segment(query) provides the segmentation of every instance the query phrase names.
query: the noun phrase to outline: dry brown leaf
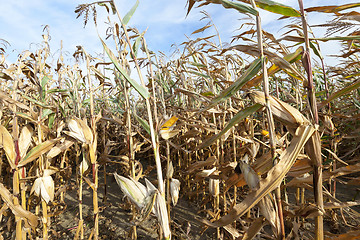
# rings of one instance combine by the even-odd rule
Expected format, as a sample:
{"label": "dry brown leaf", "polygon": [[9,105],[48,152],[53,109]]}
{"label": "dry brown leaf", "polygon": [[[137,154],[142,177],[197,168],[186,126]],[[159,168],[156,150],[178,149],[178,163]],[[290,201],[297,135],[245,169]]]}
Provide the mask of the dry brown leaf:
{"label": "dry brown leaf", "polygon": [[20,156],[22,159],[25,155],[31,143],[33,132],[33,131],[32,127],[28,124],[22,128],[22,130],[20,134],[19,141],[19,148]]}
{"label": "dry brown leaf", "polygon": [[360,235],[360,230],[356,230],[358,231],[351,231],[346,233],[335,235],[337,234],[331,234],[331,236],[328,232],[326,237],[325,235],[325,240],[358,240]]}
{"label": "dry brown leaf", "polygon": [[197,170],[202,168],[205,167],[212,166],[214,165],[216,161],[216,157],[214,156],[209,157],[206,161],[198,161],[188,167],[187,174],[190,174]]}
{"label": "dry brown leaf", "polygon": [[308,156],[304,155],[301,155],[304,157],[300,157],[300,155],[294,164],[291,168],[288,174],[290,176],[295,177],[299,177],[313,170],[312,164],[311,161]]}
{"label": "dry brown leaf", "polygon": [[294,136],[290,144],[284,151],[279,158],[278,164],[273,167],[268,173],[266,178],[260,180],[260,188],[256,191],[252,191],[241,203],[237,204],[234,208],[230,210],[228,214],[222,217],[218,220],[214,222],[211,222],[207,220],[200,219],[203,223],[209,226],[217,228],[218,227],[222,227],[231,223],[240,217],[244,214],[251,208],[255,206],[262,198],[277,187],[278,187],[281,182],[288,172],[295,161],[300,152],[303,148],[305,144],[312,135],[316,129],[311,125],[299,127],[299,134]]}
{"label": "dry brown leaf", "polygon": [[256,219],[255,219],[252,223],[250,227],[248,228],[243,237],[242,240],[249,240],[253,239],[260,230],[262,227],[265,221],[265,218],[261,217]]}
{"label": "dry brown leaf", "polygon": [[[297,109],[286,103],[272,96],[270,96],[270,104],[272,112],[274,117],[286,126],[292,134],[294,134],[296,129],[300,126],[309,124],[309,122]],[[264,93],[259,91],[250,91],[249,95],[255,102],[265,106],[265,100]]]}
{"label": "dry brown leaf", "polygon": [[324,203],[324,209],[329,209],[342,208],[354,206],[360,205],[360,201],[350,201],[346,202],[340,202],[342,203],[334,202],[328,202]]}
{"label": "dry brown leaf", "polygon": [[2,183],[0,183],[0,194],[3,200],[8,206],[12,211],[15,216],[20,217],[20,218],[25,220],[25,223],[26,225],[31,227],[32,228],[36,228],[38,224],[38,218],[32,213],[26,210],[19,205],[14,205],[13,200],[14,196],[6,189]]}
{"label": "dry brown leaf", "polygon": [[54,158],[55,157],[62,152],[63,152],[71,147],[74,143],[74,142],[69,140],[65,140],[65,141],[54,146],[47,154],[47,158],[50,159]]}
{"label": "dry brown leaf", "polygon": [[14,142],[12,137],[5,127],[1,125],[0,126],[0,147],[3,147],[9,163],[12,169],[15,169],[16,165],[15,164],[16,153],[15,152],[15,147]]}
{"label": "dry brown leaf", "polygon": [[2,100],[2,102],[6,104],[8,107],[12,109],[13,107],[13,105],[15,105],[20,108],[24,110],[30,111],[29,107],[22,103],[15,100],[10,97],[5,93],[1,91],[0,92],[0,100]]}
{"label": "dry brown leaf", "polygon": [[233,239],[237,239],[241,237],[241,235],[236,228],[235,228],[231,225],[227,225],[223,227],[232,237]]}
{"label": "dry brown leaf", "polygon": [[[357,163],[357,164],[345,166],[340,168],[337,168],[336,170],[329,172],[330,171],[323,172],[323,181],[325,181],[329,180],[329,179],[353,173],[358,172],[360,171],[360,163]],[[296,178],[292,179],[288,184],[287,182],[287,186],[301,186],[304,184],[313,184],[313,175],[309,175],[305,178]]]}
{"label": "dry brown leaf", "polygon": [[267,195],[262,199],[261,200],[258,205],[260,209],[261,214],[263,215],[270,224],[272,227],[273,231],[275,234],[275,236],[279,236],[281,230],[280,227],[280,219],[279,221],[277,206],[271,193]]}

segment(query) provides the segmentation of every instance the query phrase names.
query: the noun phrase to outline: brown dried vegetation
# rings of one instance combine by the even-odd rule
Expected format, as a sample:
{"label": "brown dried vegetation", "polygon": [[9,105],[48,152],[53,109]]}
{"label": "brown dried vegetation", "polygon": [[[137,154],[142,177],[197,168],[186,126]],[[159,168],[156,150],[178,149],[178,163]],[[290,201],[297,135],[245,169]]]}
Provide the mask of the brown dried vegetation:
{"label": "brown dried vegetation", "polygon": [[[102,233],[98,222],[108,205],[99,205],[98,193],[103,192],[101,201],[107,202],[109,181],[114,176],[123,193],[115,193],[128,198],[116,206],[132,209],[126,214],[131,223],[124,238],[137,238],[137,232],[147,218],[157,217],[159,238],[178,239],[203,236],[228,239],[356,239],[360,234],[360,216],[357,211],[359,176],[360,100],[359,59],[360,40],[358,28],[359,13],[352,10],[360,4],[316,7],[304,10],[299,0],[299,10],[269,1],[188,0],[188,14],[195,5],[219,4],[254,17],[256,24],[248,23],[250,27],[233,38],[243,40],[243,45],[223,46],[218,34],[184,42],[175,59],[169,60],[148,50],[144,34],[127,26],[138,2],[122,20],[112,0],[80,5],[75,12],[87,22],[91,14],[96,25],[96,12],[105,7],[108,13],[118,15],[120,22],[111,22],[106,43],[100,38],[106,54],[102,59],[93,57],[80,46],[74,54],[77,64],[68,65],[61,54],[54,65],[50,64],[49,34],[45,34],[42,46],[36,52],[24,51],[15,63],[7,64],[5,60],[6,48],[1,48],[0,77],[0,152],[2,156],[0,164],[0,238],[5,239],[45,239],[59,237],[54,225],[67,210],[67,195],[76,188],[78,206],[71,206],[76,220],[67,233],[76,239],[93,238],[112,238]],[[289,31],[279,38],[261,28],[261,16],[256,8],[261,8],[281,15],[285,18],[298,18],[303,24],[288,24]],[[323,25],[328,30],[326,38],[310,36],[304,11],[326,12],[335,19]],[[179,200],[196,206],[197,223],[202,223],[203,231],[194,232],[189,223],[186,227],[173,213]],[[339,55],[342,62],[336,67],[325,67],[318,41],[341,41],[344,45]],[[92,218],[84,217],[83,193],[88,187],[92,192]],[[137,72],[140,83],[129,76],[133,68]],[[211,22],[194,33],[198,33],[214,27]],[[108,48],[111,38],[115,49]]]}

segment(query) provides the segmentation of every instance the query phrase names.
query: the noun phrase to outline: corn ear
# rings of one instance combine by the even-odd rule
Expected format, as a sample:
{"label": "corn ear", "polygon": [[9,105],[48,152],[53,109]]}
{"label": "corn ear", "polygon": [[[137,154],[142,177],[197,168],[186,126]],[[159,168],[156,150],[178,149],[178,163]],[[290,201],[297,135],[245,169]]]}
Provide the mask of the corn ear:
{"label": "corn ear", "polygon": [[248,155],[245,155],[244,159],[240,161],[239,162],[239,166],[246,182],[250,188],[251,190],[255,190],[259,189],[259,181],[260,183],[259,177],[250,165],[247,163],[248,159]]}
{"label": "corn ear", "polygon": [[149,196],[147,188],[143,185],[132,178],[128,178],[121,176],[114,172],[114,176],[117,183],[120,187],[123,193],[127,196],[130,201],[134,203],[137,207],[141,209],[145,207],[147,205],[146,204],[145,200],[147,196]]}
{"label": "corn ear", "polygon": [[171,239],[171,234],[169,220],[167,211],[166,202],[164,198],[159,192],[160,191],[156,190],[156,198],[154,207],[154,211],[160,225],[163,231],[164,239]]}
{"label": "corn ear", "polygon": [[177,204],[179,198],[180,186],[180,181],[176,179],[171,178],[170,183],[170,191],[172,202],[174,206]]}
{"label": "corn ear", "polygon": [[42,198],[47,204],[54,199],[54,182],[51,176],[44,176],[36,179],[31,189],[31,194],[33,193],[37,196]]}
{"label": "corn ear", "polygon": [[219,190],[219,179],[214,179],[210,178],[209,181],[209,190],[210,194],[214,197],[218,196],[220,191]]}

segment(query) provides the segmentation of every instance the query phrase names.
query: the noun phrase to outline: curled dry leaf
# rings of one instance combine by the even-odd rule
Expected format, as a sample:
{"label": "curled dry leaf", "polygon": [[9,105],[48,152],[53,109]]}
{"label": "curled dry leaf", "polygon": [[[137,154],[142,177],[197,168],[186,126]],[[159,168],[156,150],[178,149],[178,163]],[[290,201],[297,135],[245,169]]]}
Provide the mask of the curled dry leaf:
{"label": "curled dry leaf", "polygon": [[32,127],[28,124],[22,128],[22,130],[20,134],[19,141],[19,148],[20,156],[22,159],[25,155],[31,143],[33,132],[33,131]]}
{"label": "curled dry leaf", "polygon": [[264,217],[259,217],[251,223],[250,227],[248,228],[243,236],[242,240],[250,240],[254,238],[256,236],[263,226],[265,221]]}
{"label": "curled dry leaf", "polygon": [[1,183],[0,184],[0,194],[2,199],[7,205],[11,210],[15,216],[20,217],[20,218],[25,220],[25,226],[27,227],[36,228],[38,224],[38,220],[37,216],[32,213],[31,212],[26,210],[19,205],[15,205],[13,201],[14,196],[10,193],[8,189]]}
{"label": "curled dry leaf", "polygon": [[278,187],[281,182],[286,175],[297,158],[300,152],[303,148],[305,144],[312,135],[316,129],[311,125],[307,126],[301,126],[299,129],[299,135],[295,135],[290,144],[283,152],[279,158],[279,162],[269,171],[266,178],[260,180],[260,186],[258,190],[250,192],[246,198],[240,203],[236,205],[230,210],[228,214],[222,217],[218,220],[214,222],[211,222],[207,220],[200,220],[205,224],[212,227],[222,227],[231,223],[247,212],[251,208],[257,204],[263,197]]}
{"label": "curled dry leaf", "polygon": [[[292,131],[293,135],[295,130],[296,129],[300,126],[309,124],[309,122],[297,109],[286,103],[272,96],[270,96],[270,102],[271,110],[273,114],[274,118],[275,118],[285,125],[288,129]],[[265,100],[264,93],[259,91],[250,91],[249,94],[250,96],[255,102],[265,106]]]}
{"label": "curled dry leaf", "polygon": [[4,150],[7,157],[9,163],[12,169],[15,169],[16,165],[15,164],[16,153],[15,152],[15,147],[14,142],[12,137],[5,127],[1,125],[0,126],[0,148],[1,146]]}
{"label": "curled dry leaf", "polygon": [[214,168],[207,170],[203,170],[197,173],[196,176],[200,178],[204,178],[210,176],[212,174],[216,171],[216,167],[212,167]]}
{"label": "curled dry leaf", "polygon": [[74,142],[69,140],[65,140],[64,142],[58,144],[51,149],[47,154],[47,158],[50,159],[54,158],[55,157],[66,150],[70,148],[74,143]]}
{"label": "curled dry leaf", "polygon": [[271,193],[267,195],[259,202],[259,206],[261,214],[264,216],[271,225],[274,233],[275,233],[275,236],[279,236],[280,230],[280,221],[278,215],[278,211],[277,206]]}
{"label": "curled dry leaf", "polygon": [[209,166],[213,166],[215,164],[216,160],[217,160],[215,156],[212,156],[207,159],[208,160],[202,161],[198,161],[192,164],[188,167],[187,174],[190,174],[195,171],[201,168]]}

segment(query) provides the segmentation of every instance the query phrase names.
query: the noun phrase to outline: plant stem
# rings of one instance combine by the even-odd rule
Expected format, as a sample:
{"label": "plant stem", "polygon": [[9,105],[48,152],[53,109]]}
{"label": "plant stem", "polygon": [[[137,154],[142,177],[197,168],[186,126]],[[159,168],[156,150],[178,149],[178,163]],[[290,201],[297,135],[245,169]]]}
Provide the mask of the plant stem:
{"label": "plant stem", "polygon": [[[320,212],[319,216],[316,217],[316,239],[321,240],[324,238],[323,225],[323,205],[322,182],[322,168],[321,145],[320,136],[318,131],[316,131],[305,146],[305,149],[311,159],[313,163],[313,167],[314,187],[314,192],[315,202]],[[304,31],[305,49],[303,59],[302,58],[307,74],[308,82],[306,87],[310,106],[312,123],[317,126],[319,122],[318,117],[318,113],[316,101],[314,85],[312,73],[311,59],[310,54],[310,46],[307,27],[307,23],[306,19],[302,0],[298,0],[302,19],[303,31]]]}
{"label": "plant stem", "polygon": [[[145,98],[146,105],[149,121],[149,125],[150,129],[152,146],[154,151],[156,167],[157,170],[158,188],[163,198],[165,193],[164,188],[164,184],[162,170],[158,143],[156,140],[156,134],[154,129],[152,113],[150,102],[150,98]],[[141,85],[146,88],[145,82],[142,75],[136,56],[131,45],[130,39],[128,35],[127,29],[123,22],[116,5],[114,1],[113,0],[114,7],[115,5],[116,12],[123,28],[127,43],[128,43],[138,74],[141,82]]]}
{"label": "plant stem", "polygon": [[[275,127],[272,113],[270,105],[269,84],[268,76],[265,59],[264,55],[263,44],[262,32],[261,21],[259,14],[257,14],[256,19],[257,33],[258,43],[258,47],[260,51],[260,57],[262,62],[263,78],[263,87],[265,98],[266,108],[266,112],[268,124],[269,136],[271,152],[272,157],[273,161],[277,158],[275,151],[276,147],[275,142]],[[285,239],[285,231],[283,215],[281,199],[281,190],[279,185],[275,191],[276,196],[276,200],[278,208],[278,215],[280,222],[280,226],[279,239]],[[256,5],[254,0],[251,0],[252,7],[256,10]],[[277,162],[273,162],[274,166]]]}

